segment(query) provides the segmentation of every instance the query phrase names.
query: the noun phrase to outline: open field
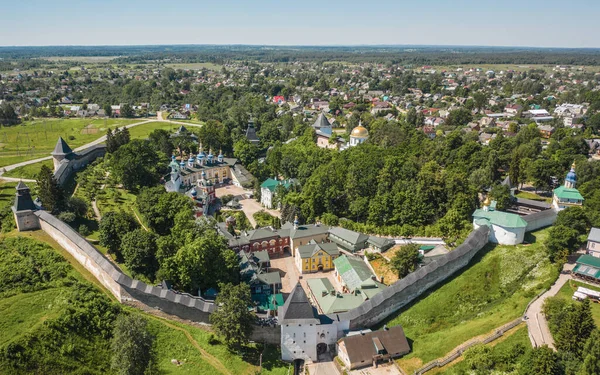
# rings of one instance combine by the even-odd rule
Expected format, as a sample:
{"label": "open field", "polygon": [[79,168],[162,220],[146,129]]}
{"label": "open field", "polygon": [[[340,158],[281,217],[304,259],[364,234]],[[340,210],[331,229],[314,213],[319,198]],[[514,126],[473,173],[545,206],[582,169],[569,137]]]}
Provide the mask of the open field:
{"label": "open field", "polygon": [[4,173],[3,176],[27,179],[35,179],[41,168],[43,164],[47,166],[51,169],[53,169],[53,160],[45,160],[43,161],[27,165],[13,169]]}
{"label": "open field", "polygon": [[[463,68],[464,71],[473,68],[473,69],[480,68],[485,72],[489,70],[492,70],[496,72],[512,70],[517,71],[528,71],[534,69],[540,69],[548,72],[552,72],[556,65],[548,64],[464,64],[460,65],[428,65],[433,69],[438,71],[455,71],[459,68]],[[570,67],[581,68],[586,72],[600,72],[600,66],[592,66],[570,65]],[[415,71],[420,71],[423,65],[414,66]],[[574,69],[570,69],[564,72],[577,71]]]}
{"label": "open field", "polygon": [[12,202],[16,192],[15,188],[18,182],[2,182],[0,185],[0,209],[12,204]]}
{"label": "open field", "polygon": [[90,142],[104,135],[108,128],[114,128],[142,121],[134,119],[40,119],[13,126],[0,128],[0,167],[24,161],[48,156],[53,150],[59,136],[63,137],[70,147],[75,148]]}
{"label": "open field", "polygon": [[542,245],[543,240],[548,233],[548,228],[527,234],[526,240],[530,243],[516,246],[508,246],[488,244],[466,269],[439,287],[410,305],[387,322],[388,325],[402,325],[407,337],[412,343],[412,352],[397,362],[405,373],[410,373],[429,361],[444,356],[457,346],[474,337],[488,333],[522,315],[526,306],[533,297],[553,283],[558,276],[558,270],[548,261]]}
{"label": "open field", "polygon": [[44,60],[53,61],[74,61],[86,63],[101,63],[111,61],[119,56],[52,56],[43,58]]}
{"label": "open field", "polygon": [[200,70],[205,68],[209,70],[217,70],[221,68],[221,65],[219,65],[212,63],[172,63],[168,64],[164,64],[166,65],[164,66],[175,69],[179,69]]}

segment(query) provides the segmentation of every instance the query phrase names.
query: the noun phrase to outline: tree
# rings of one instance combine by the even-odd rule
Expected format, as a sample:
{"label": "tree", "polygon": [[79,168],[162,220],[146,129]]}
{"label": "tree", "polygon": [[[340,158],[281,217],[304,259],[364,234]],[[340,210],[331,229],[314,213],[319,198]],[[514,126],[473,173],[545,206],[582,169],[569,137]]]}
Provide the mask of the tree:
{"label": "tree", "polygon": [[252,303],[250,291],[250,287],[244,283],[237,285],[223,283],[219,285],[219,292],[214,305],[219,307],[210,315],[210,320],[216,332],[223,337],[224,341],[230,350],[239,349],[248,342],[253,330],[253,325],[255,317],[253,312],[248,308]]}
{"label": "tree", "polygon": [[250,143],[247,138],[243,137],[234,144],[234,156],[245,166],[249,166],[252,162],[257,160],[258,148]]}
{"label": "tree", "polygon": [[558,325],[558,330],[554,335],[556,343],[556,348],[560,351],[568,352],[574,354],[580,359],[583,347],[582,343],[586,342],[596,327],[593,318],[589,300],[586,299],[580,303],[572,304],[567,307],[567,312],[564,317]]}
{"label": "tree", "polygon": [[136,206],[148,224],[150,228],[160,235],[168,235],[175,224],[175,218],[178,214],[185,215],[190,218],[192,217],[192,204],[190,199],[184,195],[173,192],[166,192],[162,186],[146,188],[141,189],[136,199]]}
{"label": "tree", "polygon": [[490,193],[491,197],[496,201],[496,209],[503,211],[510,207],[512,202],[512,198],[509,187],[505,185],[497,184],[492,187]]}
{"label": "tree", "polygon": [[170,157],[173,151],[174,147],[173,143],[171,139],[170,134],[167,130],[161,129],[155,129],[149,136],[150,144],[155,150],[163,153],[166,157]]}
{"label": "tree", "polygon": [[107,104],[104,105],[103,108],[106,117],[111,117],[112,115],[112,109],[111,105],[107,103]]}
{"label": "tree", "polygon": [[419,246],[416,244],[409,244],[403,246],[395,253],[390,262],[393,270],[397,273],[399,278],[403,278],[404,277],[415,270],[419,262],[419,251],[418,253]]}
{"label": "tree", "polygon": [[157,245],[156,243],[157,237],[156,235],[143,229],[137,229],[124,234],[121,240],[121,253],[128,268],[133,272],[142,274],[152,281],[158,268],[158,264],[156,259]]}
{"label": "tree", "polygon": [[99,237],[101,245],[107,247],[109,253],[116,254],[120,254],[119,250],[121,246],[121,242],[126,233],[132,231],[138,227],[137,221],[130,214],[123,212],[109,212],[102,217],[99,226]]}
{"label": "tree", "polygon": [[111,364],[111,368],[119,375],[147,375],[158,374],[156,355],[154,346],[155,336],[150,333],[147,326],[147,321],[141,315],[137,314],[128,315],[122,314],[116,319],[111,342],[111,350],[113,354]]}
{"label": "tree", "polygon": [[165,167],[161,164],[157,154],[151,147],[148,141],[135,139],[121,147],[113,153],[113,157],[110,158],[110,166],[116,178],[126,189],[135,191],[142,187],[156,184],[160,179],[161,170]]}
{"label": "tree", "polygon": [[564,225],[555,225],[550,230],[544,244],[547,250],[549,257],[552,262],[562,261],[566,260],[566,257],[573,251],[577,249],[578,241],[578,233],[576,230]]}
{"label": "tree", "polygon": [[598,329],[594,329],[590,336],[587,340],[582,353],[583,364],[579,375],[591,375],[600,374],[600,332]]}
{"label": "tree", "polygon": [[131,118],[135,116],[135,113],[132,106],[131,105],[126,103],[127,104],[123,104],[120,109],[120,113],[121,117],[127,118]]}
{"label": "tree", "polygon": [[532,349],[525,358],[519,372],[520,375],[560,375],[560,368],[557,354],[547,346],[543,346]]}
{"label": "tree", "polygon": [[465,108],[460,108],[455,110],[450,111],[446,123],[449,125],[453,125],[457,126],[466,125],[472,120],[472,115],[470,111]]}
{"label": "tree", "polygon": [[43,206],[46,210],[53,213],[57,213],[64,208],[65,200],[64,192],[57,182],[51,169],[43,164],[37,176],[37,180],[39,196]]}
{"label": "tree", "polygon": [[19,124],[20,120],[11,103],[5,102],[0,105],[0,124],[9,126]]}
{"label": "tree", "polygon": [[168,275],[170,280],[172,280],[178,289],[196,294],[200,290],[205,290],[212,287],[217,287],[220,282],[236,282],[239,276],[239,267],[237,257],[233,251],[229,249],[223,237],[219,235],[213,230],[192,239],[177,251],[172,260],[173,267],[172,274]]}

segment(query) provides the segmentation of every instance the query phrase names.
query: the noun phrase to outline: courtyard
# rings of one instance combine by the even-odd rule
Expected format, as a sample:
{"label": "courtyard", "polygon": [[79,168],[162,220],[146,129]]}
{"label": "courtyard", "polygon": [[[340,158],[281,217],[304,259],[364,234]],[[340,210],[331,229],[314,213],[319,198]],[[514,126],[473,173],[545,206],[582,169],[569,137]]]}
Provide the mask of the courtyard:
{"label": "courtyard", "polygon": [[277,210],[266,209],[258,202],[253,198],[248,198],[249,194],[253,194],[251,191],[234,185],[223,185],[225,186],[220,186],[215,189],[215,194],[217,198],[227,195],[233,195],[235,200],[237,198],[242,210],[254,228],[257,225],[253,215],[257,212],[264,210],[273,216],[281,218],[281,213]]}

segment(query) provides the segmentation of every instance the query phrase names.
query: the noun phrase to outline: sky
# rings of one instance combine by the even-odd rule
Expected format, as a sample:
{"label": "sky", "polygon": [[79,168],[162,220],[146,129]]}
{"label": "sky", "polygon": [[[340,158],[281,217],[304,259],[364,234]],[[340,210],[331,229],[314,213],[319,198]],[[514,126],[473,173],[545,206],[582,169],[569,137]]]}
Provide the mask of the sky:
{"label": "sky", "polygon": [[0,46],[91,45],[220,44],[287,45],[456,45],[600,48],[600,0],[437,0],[386,0],[372,1],[336,0],[306,1],[274,0],[178,0],[174,1],[140,0],[0,0]]}

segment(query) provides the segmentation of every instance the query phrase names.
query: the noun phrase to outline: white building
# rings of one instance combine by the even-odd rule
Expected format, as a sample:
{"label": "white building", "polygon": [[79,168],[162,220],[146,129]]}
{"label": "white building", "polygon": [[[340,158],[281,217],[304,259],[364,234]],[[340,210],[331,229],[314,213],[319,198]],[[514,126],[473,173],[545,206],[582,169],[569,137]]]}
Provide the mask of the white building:
{"label": "white building", "polygon": [[368,130],[359,123],[359,125],[353,129],[350,135],[350,144],[349,144],[351,147],[356,146],[366,141],[369,137]]}
{"label": "white building", "polygon": [[333,321],[323,324],[318,317],[314,308],[310,303],[304,290],[299,281],[288,297],[284,305],[279,308],[278,315],[281,328],[281,344],[282,360],[289,361],[300,359],[307,361],[318,361],[318,355],[326,352],[335,346],[337,340],[344,336],[344,330],[349,331],[349,321]]}
{"label": "white building", "polygon": [[490,227],[490,231],[489,238],[490,242],[507,245],[515,245],[523,242],[528,223],[520,216],[516,214],[494,210],[494,204],[490,204],[489,198],[487,198],[482,209],[477,209],[473,214],[473,224],[475,229],[485,225]]}

